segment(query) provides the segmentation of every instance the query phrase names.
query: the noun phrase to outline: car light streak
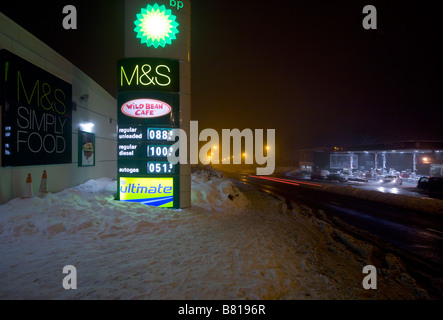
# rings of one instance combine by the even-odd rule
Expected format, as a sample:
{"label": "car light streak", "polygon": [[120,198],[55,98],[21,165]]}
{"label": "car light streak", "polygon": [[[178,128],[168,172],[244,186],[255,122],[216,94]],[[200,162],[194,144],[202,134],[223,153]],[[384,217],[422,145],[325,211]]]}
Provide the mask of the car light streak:
{"label": "car light streak", "polygon": [[248,176],[254,178],[261,179],[278,182],[294,185],[298,186],[301,184],[319,187],[323,186],[322,185],[304,182],[296,181],[285,179],[277,178],[273,177],[257,176]]}

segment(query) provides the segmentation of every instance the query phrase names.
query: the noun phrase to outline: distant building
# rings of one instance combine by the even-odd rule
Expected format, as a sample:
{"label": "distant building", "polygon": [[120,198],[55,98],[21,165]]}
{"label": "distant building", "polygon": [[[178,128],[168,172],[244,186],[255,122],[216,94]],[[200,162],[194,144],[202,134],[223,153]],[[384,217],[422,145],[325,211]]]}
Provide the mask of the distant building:
{"label": "distant building", "polygon": [[312,171],[319,169],[328,170],[332,172],[354,172],[358,171],[364,173],[369,172],[376,172],[379,174],[386,174],[390,172],[403,172],[408,175],[418,175],[443,176],[443,141],[404,141],[402,142],[397,142],[352,146],[319,147],[311,149],[304,149],[300,150],[299,159],[299,165],[302,170]]}

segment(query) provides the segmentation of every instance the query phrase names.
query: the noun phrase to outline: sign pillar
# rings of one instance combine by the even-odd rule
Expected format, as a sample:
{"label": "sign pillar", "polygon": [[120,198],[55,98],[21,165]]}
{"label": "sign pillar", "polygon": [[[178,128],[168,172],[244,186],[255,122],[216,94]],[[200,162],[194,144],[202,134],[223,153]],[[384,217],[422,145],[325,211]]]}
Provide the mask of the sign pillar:
{"label": "sign pillar", "polygon": [[191,101],[190,58],[190,1],[162,0],[125,0],[125,57],[119,60],[117,65],[118,79],[118,95],[117,100],[118,122],[118,198],[123,201],[131,201],[163,207],[184,208],[191,206],[191,181],[189,164],[169,164],[167,157],[175,152],[171,147],[176,141],[173,135],[173,128],[180,128],[189,135]]}

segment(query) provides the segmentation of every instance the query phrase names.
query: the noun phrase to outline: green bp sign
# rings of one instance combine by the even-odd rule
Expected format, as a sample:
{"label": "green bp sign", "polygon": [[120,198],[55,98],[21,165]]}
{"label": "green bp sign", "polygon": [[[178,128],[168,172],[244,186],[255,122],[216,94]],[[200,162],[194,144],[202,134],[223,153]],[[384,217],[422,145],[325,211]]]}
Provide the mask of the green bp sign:
{"label": "green bp sign", "polygon": [[135,26],[134,30],[136,33],[142,44],[146,44],[147,47],[151,47],[157,48],[172,44],[172,41],[176,39],[176,36],[179,32],[178,28],[179,24],[176,20],[177,16],[173,15],[171,10],[166,8],[164,4],[160,6],[156,3],[153,5],[148,4],[145,8],[141,8],[141,11],[136,16],[137,18],[134,22]]}

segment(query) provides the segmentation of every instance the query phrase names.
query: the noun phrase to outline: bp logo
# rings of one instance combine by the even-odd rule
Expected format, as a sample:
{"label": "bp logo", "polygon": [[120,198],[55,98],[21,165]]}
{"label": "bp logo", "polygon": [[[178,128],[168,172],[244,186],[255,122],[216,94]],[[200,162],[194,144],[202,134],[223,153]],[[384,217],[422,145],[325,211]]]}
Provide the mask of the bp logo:
{"label": "bp logo", "polygon": [[140,13],[137,14],[137,20],[133,22],[136,26],[134,30],[137,34],[137,38],[140,38],[142,44],[145,43],[148,47],[152,46],[157,49],[159,46],[164,47],[168,44],[170,45],[176,38],[176,34],[180,32],[178,29],[179,24],[176,20],[176,16],[172,14],[171,9],[166,9],[165,5],[160,6],[156,3],[153,5],[149,5],[145,8],[142,8]]}

